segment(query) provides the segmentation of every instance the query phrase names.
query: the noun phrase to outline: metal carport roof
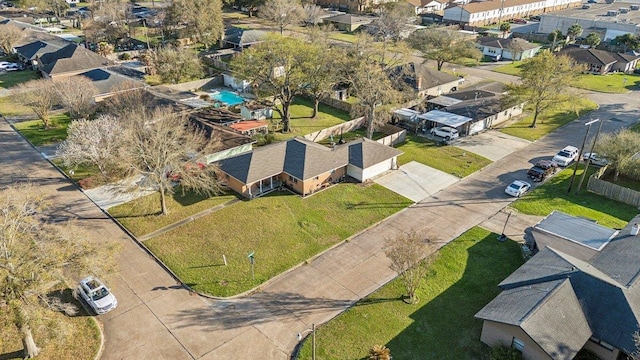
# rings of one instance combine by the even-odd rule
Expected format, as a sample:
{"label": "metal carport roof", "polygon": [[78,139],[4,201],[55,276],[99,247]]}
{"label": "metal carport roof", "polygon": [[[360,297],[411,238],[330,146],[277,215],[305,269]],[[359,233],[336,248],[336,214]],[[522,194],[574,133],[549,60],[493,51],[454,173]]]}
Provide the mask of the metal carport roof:
{"label": "metal carport roof", "polygon": [[472,120],[472,119],[468,117],[462,116],[447,112],[438,110],[433,110],[418,116],[418,118],[424,119],[429,121],[433,121],[443,125],[452,127],[456,128]]}

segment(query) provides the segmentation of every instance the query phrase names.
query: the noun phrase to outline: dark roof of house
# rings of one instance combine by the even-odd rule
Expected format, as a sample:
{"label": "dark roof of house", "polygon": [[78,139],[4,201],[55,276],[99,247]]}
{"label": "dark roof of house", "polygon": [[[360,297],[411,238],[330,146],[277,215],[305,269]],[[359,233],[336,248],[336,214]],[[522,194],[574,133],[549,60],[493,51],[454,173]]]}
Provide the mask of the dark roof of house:
{"label": "dark roof of house", "polygon": [[607,51],[594,49],[590,48],[587,49],[579,47],[574,46],[570,46],[563,49],[556,53],[558,55],[563,55],[568,56],[580,63],[605,65],[614,63],[618,61],[613,57],[613,53]]}
{"label": "dark roof of house", "polygon": [[[445,84],[460,81],[459,77],[421,65],[411,62],[406,64],[394,67],[388,71],[390,77],[394,77],[401,76],[404,84],[417,91],[436,87]],[[421,78],[421,85],[418,90],[418,78]]]}
{"label": "dark roof of house", "polygon": [[492,92],[479,89],[475,90],[456,91],[442,96],[444,96],[455,99],[464,101],[471,100],[477,100],[485,98],[496,97],[496,94]]}
{"label": "dark roof of house", "polygon": [[107,94],[123,89],[128,89],[141,88],[146,87],[144,83],[119,74],[106,69],[94,69],[81,73],[75,76],[84,76],[92,80],[93,85],[98,89],[98,95]]}
{"label": "dark roof of house", "polygon": [[[239,133],[226,126],[216,124],[197,122],[197,124],[201,124],[209,137],[218,141],[221,145],[216,151],[222,151],[235,148],[246,144],[250,144],[256,142],[250,137]],[[189,118],[193,121],[195,119]]]}
{"label": "dark roof of house", "polygon": [[39,56],[52,52],[56,51],[65,46],[70,45],[68,41],[61,39],[44,40],[36,40],[21,46],[18,46],[14,48],[17,53],[28,60],[32,60]]}
{"label": "dark roof of house", "polygon": [[253,44],[259,43],[265,41],[267,36],[267,32],[259,30],[246,29],[235,27],[230,27],[225,30],[224,40],[225,42],[239,46],[247,46]]}
{"label": "dark roof of house", "polygon": [[267,146],[259,147],[250,152],[220,161],[220,169],[234,178],[246,184],[252,183],[284,172],[301,180],[306,180],[335,169],[345,166],[349,163],[359,167],[372,165],[401,154],[399,150],[378,143],[374,141],[363,138],[332,148],[321,145],[301,137],[297,137],[292,139]]}
{"label": "dark roof of house", "polygon": [[190,118],[200,121],[207,124],[227,125],[239,122],[243,120],[242,116],[223,108],[208,107],[197,111],[190,114]]}
{"label": "dark roof of house", "polygon": [[576,217],[558,211],[554,211],[538,223],[533,228],[573,242],[577,243],[595,250],[601,250],[619,231],[597,224],[596,222],[584,218]]}
{"label": "dark roof of house", "polygon": [[[639,214],[589,261],[583,261],[547,246],[503,281],[499,285],[504,291],[475,315],[480,318],[519,326],[525,331],[554,358],[573,358],[573,356],[554,356],[549,350],[564,344],[576,344],[582,341],[580,348],[591,335],[627,352],[636,351],[632,335],[640,326],[640,287],[637,279],[640,272],[640,235],[630,235],[632,224],[640,222]],[[552,303],[555,312],[545,312],[544,307],[548,304],[554,289],[561,287],[562,291],[555,292],[558,300]],[[580,333],[579,337],[567,339],[575,333]],[[536,334],[546,334],[546,338],[541,338]],[[584,328],[584,324],[588,325],[588,335]],[[581,230],[576,235],[586,235]],[[523,320],[523,313],[528,315]],[[534,318],[538,319],[527,324]]]}
{"label": "dark roof of house", "polygon": [[326,18],[326,21],[335,23],[352,25],[355,24],[365,24],[370,23],[373,19],[365,17],[356,16],[349,14],[341,14],[343,15],[338,15]]}
{"label": "dark roof of house", "polygon": [[501,96],[493,96],[495,97],[481,98],[479,96],[478,100],[466,100],[446,107],[446,111],[455,114],[477,120],[485,119],[498,113],[510,107],[504,103]]}
{"label": "dark roof of house", "polygon": [[38,59],[41,64],[40,69],[49,75],[53,75],[99,68],[113,65],[112,61],[85,48],[74,44],[70,44],[61,48],[56,51],[44,54]]}
{"label": "dark roof of house", "polygon": [[626,63],[631,62],[640,58],[640,55],[635,55],[627,53],[611,53],[612,57],[618,61],[619,62]]}
{"label": "dark roof of house", "polygon": [[510,37],[505,39],[491,36],[482,36],[476,40],[479,45],[490,47],[504,49],[510,49],[515,48],[520,49],[524,51],[541,47],[541,45],[531,43],[524,39],[520,38],[516,38]]}

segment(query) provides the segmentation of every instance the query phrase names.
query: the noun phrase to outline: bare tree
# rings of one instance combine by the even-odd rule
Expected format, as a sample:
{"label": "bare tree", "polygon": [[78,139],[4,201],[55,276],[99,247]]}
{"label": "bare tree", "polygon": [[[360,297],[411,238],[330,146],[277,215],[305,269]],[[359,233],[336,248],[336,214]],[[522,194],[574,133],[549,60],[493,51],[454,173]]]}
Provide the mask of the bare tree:
{"label": "bare tree", "polygon": [[280,31],[280,35],[283,35],[283,31],[285,27],[300,23],[305,17],[305,13],[299,0],[267,0],[264,5],[260,7],[259,16],[276,24]]}
{"label": "bare tree", "polygon": [[381,345],[375,345],[370,349],[369,354],[369,360],[390,360],[392,359],[390,351],[390,349],[385,346]]}
{"label": "bare tree", "polygon": [[45,128],[50,128],[50,112],[59,101],[57,92],[54,84],[51,80],[45,79],[39,79],[37,80],[32,80],[17,86],[12,92],[12,97],[15,102],[32,109],[38,118],[42,120]]}
{"label": "bare tree", "polygon": [[427,265],[435,259],[433,255],[426,257],[429,249],[429,240],[420,238],[416,233],[402,234],[393,239],[387,240],[385,248],[385,253],[391,261],[390,268],[397,273],[404,285],[407,292],[408,302],[413,304],[419,301],[416,292],[423,278],[427,272]]}
{"label": "bare tree", "polygon": [[8,24],[0,26],[0,47],[4,52],[6,54],[11,54],[13,47],[22,36],[22,31],[16,26],[11,24]]}
{"label": "bare tree", "polygon": [[321,21],[321,16],[324,12],[322,8],[314,4],[308,3],[303,6],[303,10],[305,15],[304,22],[309,25],[318,25]]}
{"label": "bare tree", "polygon": [[208,138],[203,131],[195,126],[185,117],[162,108],[157,108],[150,111],[145,109],[131,112],[121,122],[125,129],[121,151],[116,154],[129,175],[143,175],[149,185],[157,190],[160,196],[161,208],[163,216],[168,213],[165,196],[175,193],[175,181],[179,181],[182,189],[190,189],[199,194],[211,195],[220,192],[222,188],[217,173],[217,167],[213,165],[206,165],[205,156],[215,151],[218,146],[216,139]]}
{"label": "bare tree", "polygon": [[83,25],[83,31],[86,39],[91,42],[97,44],[103,41],[115,46],[118,40],[126,36],[129,30],[126,18],[127,14],[127,8],[128,4],[126,2],[112,1],[99,1],[97,6],[92,7],[92,18]]}
{"label": "bare tree", "polygon": [[614,168],[614,182],[616,182],[620,173],[635,172],[631,167],[637,167],[640,161],[634,160],[634,156],[640,152],[640,136],[634,131],[627,129],[623,129],[615,133],[605,133],[600,136],[596,144],[595,149],[599,155],[607,159],[610,167]]}
{"label": "bare tree", "polygon": [[197,1],[187,0],[174,0],[166,10],[166,15],[165,20],[169,26],[177,27],[186,26],[188,35],[189,33],[192,39],[203,44],[207,48],[222,38],[224,31],[222,13],[222,0],[201,0]]}
{"label": "bare tree", "polygon": [[336,66],[336,59],[341,55],[337,50],[331,46],[329,35],[331,31],[331,27],[324,27],[312,27],[309,33],[310,44],[304,48],[308,55],[309,64],[306,68],[306,75],[307,83],[304,87],[304,91],[314,102],[314,106],[312,118],[317,116],[320,100],[324,97],[329,95],[334,87],[339,81],[339,66]]}
{"label": "bare tree", "polygon": [[404,31],[408,24],[412,24],[416,19],[412,5],[405,2],[388,2],[381,5],[379,17],[372,23],[376,29],[374,36],[375,36],[385,42],[389,40],[396,42],[400,40]]}
{"label": "bare tree", "polygon": [[632,337],[633,337],[633,341],[635,346],[634,352],[630,354],[629,355],[630,359],[633,360],[640,360],[640,331],[636,330],[638,331],[635,331]]}
{"label": "bare tree", "polygon": [[81,229],[69,223],[64,224],[47,222],[46,213],[46,204],[36,186],[26,184],[11,186],[0,192],[0,257],[0,303],[6,304],[11,310],[11,320],[23,335],[24,358],[35,358],[40,351],[37,345],[32,332],[55,326],[48,314],[53,304],[47,294],[56,286],[72,282],[69,276],[87,273],[104,274],[105,269],[115,269],[114,253],[119,249],[117,243],[104,239],[99,240],[86,236]]}
{"label": "bare tree", "polygon": [[95,107],[94,96],[98,94],[98,90],[90,79],[84,76],[74,76],[70,77],[65,77],[55,80],[54,82],[60,104],[69,112],[71,118],[76,119],[85,118],[91,115]]}
{"label": "bare tree", "polygon": [[150,62],[149,66],[153,68],[153,72],[157,73],[161,78],[163,82],[174,84],[199,79],[204,75],[203,66],[196,52],[192,49],[178,48],[170,46],[160,48],[156,51],[148,52],[150,58]]}
{"label": "bare tree", "polygon": [[71,168],[82,165],[95,166],[97,167],[104,179],[108,179],[113,171],[121,167],[121,161],[118,155],[122,146],[123,141],[124,129],[119,120],[113,116],[109,115],[102,115],[98,119],[92,120],[87,120],[83,119],[71,122],[67,130],[67,137],[65,141],[61,143],[57,150],[56,154],[63,162],[64,166]]}

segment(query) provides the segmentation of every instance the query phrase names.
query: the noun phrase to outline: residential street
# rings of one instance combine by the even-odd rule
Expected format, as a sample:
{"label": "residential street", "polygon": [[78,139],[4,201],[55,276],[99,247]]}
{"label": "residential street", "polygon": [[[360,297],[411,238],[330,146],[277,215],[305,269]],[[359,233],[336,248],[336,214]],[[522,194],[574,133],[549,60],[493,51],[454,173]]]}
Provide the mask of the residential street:
{"label": "residential street", "polygon": [[[600,104],[600,109],[544,138],[495,162],[484,169],[448,187],[411,207],[400,212],[301,266],[281,275],[250,297],[224,300],[209,299],[188,292],[118,226],[4,122],[0,122],[0,184],[4,186],[17,181],[30,181],[38,184],[49,196],[54,205],[51,215],[58,219],[75,219],[98,241],[102,238],[118,239],[125,249],[119,257],[120,269],[115,283],[110,284],[119,301],[118,309],[98,318],[103,322],[106,341],[102,359],[288,359],[297,343],[297,333],[328,321],[362,298],[392,279],[395,275],[386,265],[388,261],[382,249],[385,240],[403,232],[417,231],[443,246],[470,228],[483,223],[493,231],[501,231],[500,210],[514,200],[503,193],[504,189],[512,180],[525,178],[526,169],[539,158],[550,156],[566,145],[580,146],[585,132],[584,123],[593,118],[604,120],[603,133],[637,122],[640,97],[637,92],[621,95],[590,93],[588,97]],[[481,68],[465,68],[463,72],[478,79],[489,78],[508,82],[508,75],[500,75]],[[511,222],[507,234],[518,233],[537,219],[523,216]],[[367,206],[388,206],[383,198]]]}

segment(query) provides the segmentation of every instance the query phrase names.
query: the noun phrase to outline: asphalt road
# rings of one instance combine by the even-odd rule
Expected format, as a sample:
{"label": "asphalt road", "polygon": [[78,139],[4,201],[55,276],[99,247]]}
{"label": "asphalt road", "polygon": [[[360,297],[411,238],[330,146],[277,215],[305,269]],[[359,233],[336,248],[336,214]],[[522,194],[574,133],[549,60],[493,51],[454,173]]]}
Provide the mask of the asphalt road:
{"label": "asphalt road", "polygon": [[[326,322],[345,310],[359,299],[375,290],[393,278],[394,274],[385,265],[388,261],[382,250],[385,239],[403,232],[418,231],[443,246],[468,229],[494,216],[513,199],[504,194],[504,187],[516,178],[524,178],[527,167],[541,157],[552,156],[557,150],[569,144],[579,146],[584,135],[584,122],[597,117],[604,121],[603,131],[611,131],[638,121],[639,95],[635,92],[624,95],[594,94],[587,95],[602,106],[599,110],[560,129],[556,132],[504,158],[413,206],[400,212],[304,265],[288,271],[250,297],[230,300],[214,300],[190,294],[78,189],[45,160],[4,122],[0,126],[0,187],[19,181],[30,181],[38,184],[55,205],[51,215],[59,219],[74,219],[98,241],[103,238],[118,239],[125,248],[118,258],[120,266],[115,282],[111,285],[120,302],[117,309],[98,318],[103,322],[106,341],[102,359],[287,359],[297,343],[296,334],[316,325]],[[495,74],[474,67],[472,76],[492,78]],[[394,206],[381,199],[366,206]]]}

